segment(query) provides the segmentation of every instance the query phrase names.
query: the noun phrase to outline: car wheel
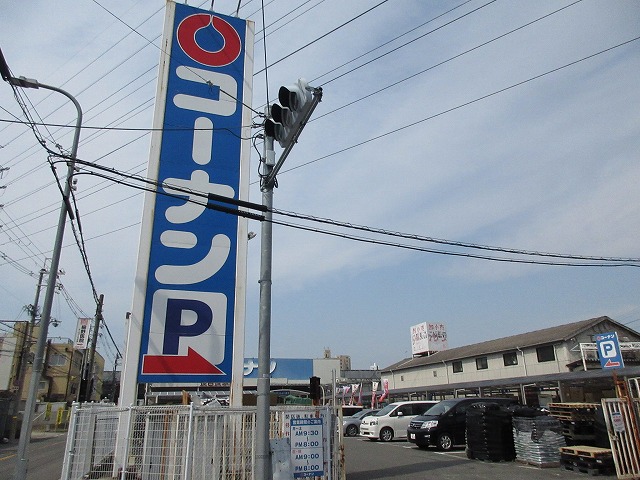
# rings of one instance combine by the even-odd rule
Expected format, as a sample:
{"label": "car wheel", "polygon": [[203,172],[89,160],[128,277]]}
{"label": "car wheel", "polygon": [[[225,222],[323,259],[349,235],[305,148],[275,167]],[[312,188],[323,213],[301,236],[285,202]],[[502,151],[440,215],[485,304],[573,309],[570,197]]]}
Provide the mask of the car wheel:
{"label": "car wheel", "polygon": [[358,435],[359,431],[358,427],[355,425],[348,425],[345,432],[346,436],[352,437]]}
{"label": "car wheel", "polygon": [[391,428],[385,427],[380,432],[380,440],[385,441],[383,442],[388,442],[392,440],[394,436],[394,432]]}
{"label": "car wheel", "polygon": [[438,436],[438,442],[437,440],[438,448],[445,451],[451,450],[453,446],[453,440],[451,436],[447,433],[443,433]]}

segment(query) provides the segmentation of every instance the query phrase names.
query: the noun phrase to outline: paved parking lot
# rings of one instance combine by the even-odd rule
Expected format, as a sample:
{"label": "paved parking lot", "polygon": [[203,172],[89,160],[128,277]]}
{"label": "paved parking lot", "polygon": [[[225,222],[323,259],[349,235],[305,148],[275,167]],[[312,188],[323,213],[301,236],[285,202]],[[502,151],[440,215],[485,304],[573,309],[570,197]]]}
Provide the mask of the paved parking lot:
{"label": "paved parking lot", "polygon": [[[428,478],[452,480],[466,480],[470,479],[487,480],[547,480],[551,479],[588,480],[592,476],[585,473],[577,472],[560,467],[541,468],[516,462],[488,462],[468,459],[463,448],[447,452],[440,452],[434,449],[422,450],[405,441],[395,441],[387,443],[370,441],[362,438],[346,438],[345,443],[345,455],[347,474],[347,480],[379,480],[392,479],[415,480]],[[615,478],[614,476],[600,478]]]}

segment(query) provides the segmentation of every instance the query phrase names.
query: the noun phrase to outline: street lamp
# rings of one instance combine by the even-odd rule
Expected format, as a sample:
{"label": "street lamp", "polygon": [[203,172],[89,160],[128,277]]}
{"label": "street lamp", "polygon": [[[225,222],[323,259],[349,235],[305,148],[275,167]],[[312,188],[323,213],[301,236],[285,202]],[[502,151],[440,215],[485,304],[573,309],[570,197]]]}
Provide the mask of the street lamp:
{"label": "street lamp", "polygon": [[63,191],[63,195],[50,267],[48,280],[41,318],[39,335],[37,341],[29,387],[20,435],[14,476],[14,480],[25,480],[28,467],[27,449],[31,435],[37,397],[38,386],[43,371],[44,355],[54,295],[67,215],[69,206],[69,200],[82,122],[82,111],[79,103],[72,95],[60,88],[40,83],[36,80],[23,77],[13,77],[0,50],[0,71],[3,80],[14,86],[25,88],[41,88],[61,93],[73,102],[77,110],[77,118],[71,154],[67,163],[68,167]]}

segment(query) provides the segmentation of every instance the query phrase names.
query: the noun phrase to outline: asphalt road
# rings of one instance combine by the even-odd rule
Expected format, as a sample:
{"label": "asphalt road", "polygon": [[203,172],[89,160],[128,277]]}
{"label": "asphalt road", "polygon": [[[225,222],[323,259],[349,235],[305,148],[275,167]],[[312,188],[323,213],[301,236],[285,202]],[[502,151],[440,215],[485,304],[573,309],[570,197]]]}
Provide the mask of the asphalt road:
{"label": "asphalt road", "polygon": [[[28,464],[27,480],[59,480],[61,472],[66,442],[66,434],[47,434],[43,436],[34,434],[28,452],[29,463]],[[15,466],[17,457],[17,444],[2,444],[0,447],[0,480],[9,480],[13,479]]]}
{"label": "asphalt road", "polygon": [[372,442],[365,438],[345,438],[345,455],[347,480],[423,480],[427,478],[434,478],[450,480],[514,480],[546,480],[553,479],[584,480],[588,475],[559,467],[547,468],[540,468],[515,462],[489,462],[467,459],[464,449],[457,449],[446,453],[431,449],[422,450],[407,441]]}
{"label": "asphalt road", "polygon": [[[357,438],[345,438],[345,453],[347,480],[423,480],[427,478],[436,478],[444,480],[533,480],[548,480],[553,479],[582,480],[590,476],[558,467],[550,468],[539,468],[514,462],[487,462],[467,459],[464,448],[445,453],[432,449],[422,450],[405,441],[375,442]],[[34,437],[29,450],[29,466],[27,480],[60,480],[66,438],[65,434],[49,434],[47,437]],[[17,445],[0,445],[0,480],[12,480],[15,466]]]}

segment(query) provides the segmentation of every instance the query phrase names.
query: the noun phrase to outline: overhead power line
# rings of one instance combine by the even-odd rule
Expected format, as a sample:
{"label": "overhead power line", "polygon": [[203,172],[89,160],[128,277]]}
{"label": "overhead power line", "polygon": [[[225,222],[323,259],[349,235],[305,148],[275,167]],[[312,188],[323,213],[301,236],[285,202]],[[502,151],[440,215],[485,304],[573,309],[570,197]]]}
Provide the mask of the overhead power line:
{"label": "overhead power line", "polygon": [[[623,266],[640,267],[640,258],[632,257],[613,257],[571,254],[536,251],[487,245],[450,240],[377,228],[292,212],[272,209],[272,213],[308,221],[392,237],[437,244],[523,256],[530,256],[583,262],[579,263],[517,259],[510,259],[465,253],[444,251],[361,237],[353,235],[319,229],[278,221],[274,223],[295,228],[351,239],[362,242],[368,240],[372,243],[416,250],[420,251],[488,260],[503,261],[513,260],[513,263],[529,263],[545,265],[580,266]],[[81,172],[99,176],[127,186],[153,192],[157,194],[177,198],[203,206],[207,206],[209,194],[195,190],[181,187],[167,183],[163,183],[137,175],[125,174],[114,169],[94,164],[80,159],[75,159]],[[163,189],[168,189],[185,194],[166,193]],[[200,198],[202,202],[193,199]]]}
{"label": "overhead power line", "polygon": [[302,46],[298,48],[292,52],[257,71],[258,72],[254,72],[254,76],[259,74],[281,62],[285,60],[305,49],[317,42],[342,28],[347,25],[360,18],[387,2],[389,0],[383,0],[377,4],[343,23],[340,25]]}
{"label": "overhead power line", "polygon": [[[419,120],[392,130],[371,138],[343,148],[336,151],[306,162],[305,163],[282,170],[281,173],[285,173],[306,166],[366,144],[398,132],[459,109],[509,90],[545,76],[599,55],[638,40],[640,37],[637,37],[608,48],[574,61],[548,71],[530,78],[495,91],[475,99],[469,101]],[[112,151],[101,158],[109,155]]]}
{"label": "overhead power line", "polygon": [[640,36],[638,36],[579,59],[513,84],[450,108],[420,119],[351,145],[293,167],[281,170],[280,174],[289,172],[309,165],[328,158],[381,139],[409,128],[416,126],[425,122],[479,102],[541,78],[597,56],[640,40]]}

